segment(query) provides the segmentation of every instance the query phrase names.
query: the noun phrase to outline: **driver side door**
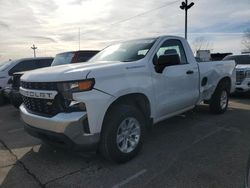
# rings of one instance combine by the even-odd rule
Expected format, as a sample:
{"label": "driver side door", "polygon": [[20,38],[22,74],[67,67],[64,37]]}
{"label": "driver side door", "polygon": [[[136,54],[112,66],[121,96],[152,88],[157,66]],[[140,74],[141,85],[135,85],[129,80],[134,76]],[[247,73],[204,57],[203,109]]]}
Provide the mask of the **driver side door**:
{"label": "driver side door", "polygon": [[156,53],[154,59],[154,63],[156,67],[159,57],[167,53],[177,53],[179,57],[180,61],[179,63],[175,62],[171,62],[170,65],[166,65],[161,74],[156,72],[153,75],[155,85],[155,94],[157,105],[156,104],[157,119],[164,119],[165,116],[171,115],[171,114],[192,106],[195,104],[199,96],[199,92],[198,88],[199,84],[199,73],[198,68],[196,63],[192,62],[188,62],[183,46],[180,40],[172,39],[168,39],[163,43]]}

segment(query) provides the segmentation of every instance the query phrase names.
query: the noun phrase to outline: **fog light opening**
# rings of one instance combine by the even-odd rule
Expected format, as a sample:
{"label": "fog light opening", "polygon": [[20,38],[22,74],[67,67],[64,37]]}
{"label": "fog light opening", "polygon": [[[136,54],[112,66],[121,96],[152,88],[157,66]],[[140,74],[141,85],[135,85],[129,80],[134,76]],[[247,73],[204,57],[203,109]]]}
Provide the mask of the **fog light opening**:
{"label": "fog light opening", "polygon": [[86,111],[86,107],[85,103],[80,102],[78,105],[78,108],[83,111]]}
{"label": "fog light opening", "polygon": [[88,118],[85,118],[82,123],[83,127],[84,134],[85,133],[90,134],[90,130],[89,125]]}
{"label": "fog light opening", "polygon": [[86,107],[85,103],[81,102],[73,101],[71,101],[69,105],[69,109],[73,110],[74,111],[86,111]]}

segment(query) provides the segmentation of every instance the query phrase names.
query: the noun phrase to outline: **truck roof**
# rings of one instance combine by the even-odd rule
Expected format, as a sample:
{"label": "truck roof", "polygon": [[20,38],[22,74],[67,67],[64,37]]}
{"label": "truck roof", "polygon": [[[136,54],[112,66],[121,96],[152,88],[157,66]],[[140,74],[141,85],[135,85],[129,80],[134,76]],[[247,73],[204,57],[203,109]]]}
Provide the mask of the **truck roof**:
{"label": "truck roof", "polygon": [[101,51],[99,50],[79,50],[77,51],[68,51],[59,53],[56,55],[67,53],[82,53],[80,52],[85,53],[94,53],[92,52],[97,53]]}
{"label": "truck roof", "polygon": [[34,57],[36,58],[32,57],[34,58],[22,58],[14,60],[16,61],[20,61],[29,60],[33,60],[46,59],[52,59],[55,57]]}
{"label": "truck roof", "polygon": [[173,38],[182,40],[186,40],[184,38],[180,36],[168,35],[158,35],[160,36],[155,36],[142,38],[138,38],[127,40],[123,40],[121,41],[126,41],[141,40],[155,40],[161,38]]}

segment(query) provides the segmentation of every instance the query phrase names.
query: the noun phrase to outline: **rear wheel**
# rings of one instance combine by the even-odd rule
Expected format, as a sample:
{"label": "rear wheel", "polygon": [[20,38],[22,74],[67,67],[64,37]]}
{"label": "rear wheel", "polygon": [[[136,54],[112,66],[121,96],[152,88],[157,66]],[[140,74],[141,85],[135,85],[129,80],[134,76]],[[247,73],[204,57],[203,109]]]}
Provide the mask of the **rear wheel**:
{"label": "rear wheel", "polygon": [[226,86],[226,83],[224,86],[222,82],[216,89],[210,101],[210,108],[211,112],[216,113],[214,114],[219,114],[223,113],[227,110],[229,98],[229,92]]}
{"label": "rear wheel", "polygon": [[101,137],[100,150],[101,154],[107,159],[118,163],[122,163],[127,161],[133,158],[141,149],[144,136],[145,128],[145,119],[139,110],[132,106],[124,105],[119,105],[112,109],[105,119],[102,133]]}

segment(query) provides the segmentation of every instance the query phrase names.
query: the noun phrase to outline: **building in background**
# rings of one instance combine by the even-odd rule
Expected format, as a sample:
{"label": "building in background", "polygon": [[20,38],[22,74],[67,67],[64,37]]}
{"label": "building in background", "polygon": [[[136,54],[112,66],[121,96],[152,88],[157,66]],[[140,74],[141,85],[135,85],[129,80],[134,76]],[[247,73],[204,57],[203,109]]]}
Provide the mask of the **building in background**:
{"label": "building in background", "polygon": [[211,53],[210,55],[210,50],[198,50],[196,53],[196,57],[197,61],[202,62],[210,61]]}

